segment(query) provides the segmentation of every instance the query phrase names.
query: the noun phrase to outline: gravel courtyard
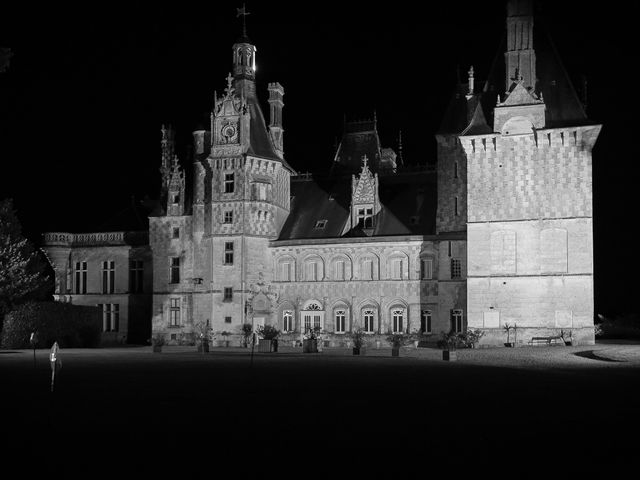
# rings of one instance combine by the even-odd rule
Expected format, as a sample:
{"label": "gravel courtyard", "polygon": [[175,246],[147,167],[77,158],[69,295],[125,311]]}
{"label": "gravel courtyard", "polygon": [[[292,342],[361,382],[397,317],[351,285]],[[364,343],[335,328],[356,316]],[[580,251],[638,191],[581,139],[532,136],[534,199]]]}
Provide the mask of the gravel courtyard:
{"label": "gravel courtyard", "polygon": [[30,466],[48,472],[51,467],[69,474],[98,470],[212,473],[223,464],[242,476],[266,458],[277,472],[312,462],[319,475],[329,475],[336,467],[336,456],[357,470],[377,465],[393,469],[396,460],[409,471],[428,472],[445,470],[478,472],[481,466],[500,472],[507,468],[521,476],[540,471],[541,464],[569,472],[592,472],[595,467],[616,468],[633,459],[638,449],[628,435],[640,427],[640,344],[609,341],[590,346],[556,346],[459,350],[457,362],[442,361],[440,349],[404,348],[399,358],[391,357],[390,349],[370,350],[358,358],[346,350],[329,349],[317,354],[303,354],[299,349],[281,348],[278,353],[264,354],[240,348],[215,348],[207,354],[197,353],[194,347],[164,347],[163,353],[153,353],[150,347],[60,350],[63,365],[51,394],[48,351],[37,350],[35,364],[32,350],[0,351],[0,382],[2,394],[2,451],[6,459],[41,458]]}

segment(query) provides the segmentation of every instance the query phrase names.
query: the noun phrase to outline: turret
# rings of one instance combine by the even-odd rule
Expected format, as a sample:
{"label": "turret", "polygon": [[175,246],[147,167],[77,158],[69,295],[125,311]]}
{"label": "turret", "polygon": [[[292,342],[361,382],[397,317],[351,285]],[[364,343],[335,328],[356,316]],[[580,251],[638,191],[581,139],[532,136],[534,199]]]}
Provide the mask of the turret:
{"label": "turret", "polygon": [[283,86],[276,82],[268,85],[269,92],[270,118],[269,130],[276,152],[280,158],[283,158],[283,135],[284,131],[282,123],[282,109],[284,105],[283,101],[284,91]]}

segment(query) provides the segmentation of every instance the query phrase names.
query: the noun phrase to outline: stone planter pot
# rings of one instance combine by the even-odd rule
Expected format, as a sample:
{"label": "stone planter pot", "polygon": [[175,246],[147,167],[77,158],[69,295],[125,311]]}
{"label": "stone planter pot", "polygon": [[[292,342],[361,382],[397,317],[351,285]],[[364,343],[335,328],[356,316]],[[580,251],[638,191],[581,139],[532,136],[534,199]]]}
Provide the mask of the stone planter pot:
{"label": "stone planter pot", "polygon": [[318,352],[317,341],[316,339],[306,339],[304,340],[303,341],[303,353],[316,353]]}
{"label": "stone planter pot", "polygon": [[162,346],[160,345],[153,345],[153,352],[158,353],[162,352]]}
{"label": "stone planter pot", "polygon": [[200,343],[197,348],[197,351],[200,352],[209,352],[209,343],[207,342],[203,342],[205,343]]}
{"label": "stone planter pot", "polygon": [[272,340],[261,339],[259,342],[258,347],[258,351],[262,353],[270,353],[272,350]]}
{"label": "stone planter pot", "polygon": [[394,357],[399,357],[399,355],[400,347],[392,347],[392,351],[391,349],[392,355]]}
{"label": "stone planter pot", "polygon": [[514,347],[514,342],[505,342],[504,345],[506,347]]}
{"label": "stone planter pot", "polygon": [[443,360],[448,361],[456,361],[457,359],[457,351],[453,350],[443,350],[442,353]]}
{"label": "stone planter pot", "polygon": [[362,350],[358,347],[353,347],[353,350],[352,348],[353,355],[360,355],[360,351]]}

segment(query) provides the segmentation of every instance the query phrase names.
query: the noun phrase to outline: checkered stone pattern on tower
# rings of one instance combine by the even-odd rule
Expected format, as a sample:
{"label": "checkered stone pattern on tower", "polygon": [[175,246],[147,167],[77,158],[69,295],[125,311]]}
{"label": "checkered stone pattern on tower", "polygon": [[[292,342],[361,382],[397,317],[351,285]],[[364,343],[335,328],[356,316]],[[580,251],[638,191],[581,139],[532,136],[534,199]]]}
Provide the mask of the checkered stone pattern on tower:
{"label": "checkered stone pattern on tower", "polygon": [[553,130],[539,131],[537,135],[503,136],[493,136],[489,138],[462,138],[462,143],[468,155],[469,222],[547,218],[592,217],[592,205],[591,150],[588,139],[583,138],[581,128],[567,130]]}

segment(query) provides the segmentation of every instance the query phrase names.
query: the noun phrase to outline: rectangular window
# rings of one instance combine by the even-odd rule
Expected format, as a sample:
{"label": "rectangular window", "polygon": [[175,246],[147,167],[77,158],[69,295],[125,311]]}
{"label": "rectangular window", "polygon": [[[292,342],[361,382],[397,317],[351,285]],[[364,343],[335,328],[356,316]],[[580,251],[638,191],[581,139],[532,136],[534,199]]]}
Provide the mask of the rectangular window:
{"label": "rectangular window", "polygon": [[431,259],[422,259],[421,262],[421,279],[432,279],[433,277],[433,260]]}
{"label": "rectangular window", "polygon": [[305,333],[309,332],[311,329],[312,324],[311,323],[312,320],[311,315],[306,314],[305,316],[304,314],[304,329]]}
{"label": "rectangular window", "polygon": [[103,332],[119,332],[119,304],[98,304],[98,307],[102,310],[103,322]]}
{"label": "rectangular window", "polygon": [[284,311],[283,314],[283,332],[292,332],[293,330],[293,312],[291,311]]}
{"label": "rectangular window", "polygon": [[232,317],[230,316],[225,316],[225,323],[230,323],[228,324],[232,323]]}
{"label": "rectangular window", "polygon": [[291,269],[291,264],[289,263],[285,263],[281,264],[281,277],[282,281],[286,282],[290,282],[291,280],[291,273],[290,275]]}
{"label": "rectangular window", "polygon": [[234,179],[234,173],[225,173],[224,176],[224,193],[233,193],[234,191],[235,180]]}
{"label": "rectangular window", "polygon": [[345,280],[345,262],[343,261],[336,261],[335,266],[335,279],[341,281]]}
{"label": "rectangular window", "polygon": [[370,333],[374,333],[375,331],[374,323],[375,311],[373,310],[364,310],[363,314],[364,322],[364,328],[365,332]]}
{"label": "rectangular window", "polygon": [[365,280],[372,280],[373,278],[373,261],[371,260],[365,260],[362,265],[362,279]]}
{"label": "rectangular window", "polygon": [[451,330],[456,333],[460,333],[463,332],[463,313],[461,309],[455,309],[451,311]]}
{"label": "rectangular window", "polygon": [[143,273],[144,273],[142,260],[131,260],[130,263],[129,288],[130,293],[143,293]]}
{"label": "rectangular window", "polygon": [[174,239],[178,239],[180,236],[180,231],[179,227],[173,227],[172,230],[172,238]]}
{"label": "rectangular window", "polygon": [[173,194],[172,197],[172,203],[175,204],[179,204],[180,202],[180,195],[178,194]]}
{"label": "rectangular window", "polygon": [[358,225],[362,228],[373,228],[373,207],[365,207],[357,209],[357,221]]}
{"label": "rectangular window", "polygon": [[317,281],[317,263],[313,262],[307,264],[307,281]]}
{"label": "rectangular window", "polygon": [[234,243],[232,242],[225,242],[224,257],[224,264],[227,265],[232,265],[234,262]]}
{"label": "rectangular window", "polygon": [[180,298],[170,298],[170,326],[180,326]]}
{"label": "rectangular window", "polygon": [[171,259],[170,272],[170,283],[172,284],[176,284],[180,283],[180,258],[178,257],[172,257]]}
{"label": "rectangular window", "polygon": [[115,289],[115,261],[102,261],[102,294],[110,294],[114,293]]}
{"label": "rectangular window", "polygon": [[452,279],[457,278],[461,278],[461,260],[457,258],[452,258],[451,261],[451,277]]}
{"label": "rectangular window", "polygon": [[267,184],[263,183],[257,183],[254,187],[255,196],[253,197],[257,200],[262,201],[266,201],[267,199]]}
{"label": "rectangular window", "polygon": [[427,310],[422,310],[421,313],[420,328],[420,332],[423,333],[431,333],[432,331],[431,327],[432,321],[432,315],[431,311]]}
{"label": "rectangular window", "polygon": [[75,294],[87,294],[87,261],[81,262],[75,262]]}
{"label": "rectangular window", "polygon": [[233,222],[233,211],[229,210],[224,212],[223,223],[228,224],[232,224]]}
{"label": "rectangular window", "polygon": [[458,198],[456,195],[454,198],[454,215],[456,216],[460,215],[459,214]]}
{"label": "rectangular window", "polygon": [[232,301],[233,297],[233,288],[231,287],[224,287],[224,296],[223,301],[228,302]]}
{"label": "rectangular window", "polygon": [[458,163],[456,160],[454,163],[454,179],[457,179],[458,177]]}
{"label": "rectangular window", "polygon": [[317,220],[315,224],[314,229],[323,229],[326,227],[327,221],[328,220]]}
{"label": "rectangular window", "polygon": [[401,259],[393,259],[392,262],[392,278],[395,279],[402,279],[403,267],[403,263]]}
{"label": "rectangular window", "polygon": [[347,330],[345,328],[346,320],[346,311],[344,310],[337,310],[335,313],[335,332],[338,333],[343,333]]}

